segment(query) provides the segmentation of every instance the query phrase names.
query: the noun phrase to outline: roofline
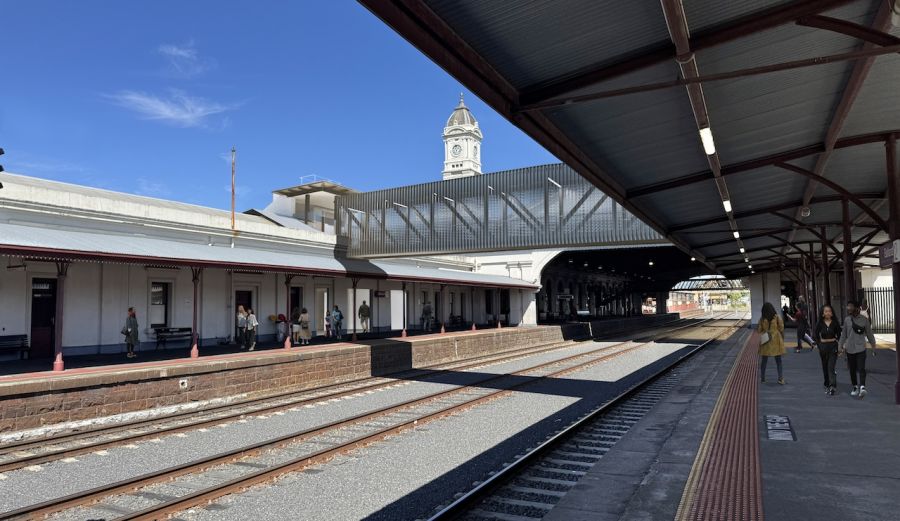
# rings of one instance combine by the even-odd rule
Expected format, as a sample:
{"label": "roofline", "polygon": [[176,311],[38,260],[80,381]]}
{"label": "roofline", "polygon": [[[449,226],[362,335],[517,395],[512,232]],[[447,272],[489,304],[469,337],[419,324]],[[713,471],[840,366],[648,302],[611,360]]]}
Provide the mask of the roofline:
{"label": "roofline", "polygon": [[66,261],[107,262],[129,264],[151,264],[161,266],[214,268],[235,270],[258,271],[330,277],[341,277],[380,280],[391,280],[413,282],[425,282],[459,286],[481,287],[488,286],[535,290],[541,286],[525,282],[519,283],[500,283],[492,284],[485,281],[459,281],[434,277],[420,276],[402,276],[367,272],[332,270],[253,263],[227,262],[193,259],[176,259],[165,257],[97,252],[0,244],[0,255],[16,256],[53,262]]}

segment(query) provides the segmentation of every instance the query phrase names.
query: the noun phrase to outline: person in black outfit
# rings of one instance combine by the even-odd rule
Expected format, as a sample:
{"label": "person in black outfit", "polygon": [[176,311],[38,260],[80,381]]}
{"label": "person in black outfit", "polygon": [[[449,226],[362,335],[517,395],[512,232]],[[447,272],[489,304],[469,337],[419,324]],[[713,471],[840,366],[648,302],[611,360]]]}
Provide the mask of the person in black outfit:
{"label": "person in black outfit", "polygon": [[838,351],[838,340],[841,335],[841,327],[840,322],[834,315],[833,308],[829,305],[824,305],[822,311],[822,315],[817,324],[814,336],[817,342],[822,366],[824,381],[825,392],[829,395],[834,395],[836,387],[836,376],[835,367]]}

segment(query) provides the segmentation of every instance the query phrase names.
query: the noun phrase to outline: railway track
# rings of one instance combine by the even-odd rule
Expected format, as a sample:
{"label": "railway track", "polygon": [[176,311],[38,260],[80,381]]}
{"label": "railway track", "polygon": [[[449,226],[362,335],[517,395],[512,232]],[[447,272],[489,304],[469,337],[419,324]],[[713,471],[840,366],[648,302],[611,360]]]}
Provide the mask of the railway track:
{"label": "railway track", "polygon": [[502,352],[497,355],[488,355],[463,361],[433,366],[384,377],[374,377],[312,389],[290,391],[212,407],[103,426],[56,435],[52,437],[27,440],[0,445],[0,472],[6,472],[110,448],[116,446],[202,428],[207,428],[252,416],[272,414],[296,407],[387,388],[397,384],[398,379],[424,378],[454,371],[468,370],[511,361],[537,354],[560,350],[576,345],[572,340]]}
{"label": "railway track", "polygon": [[275,478],[280,475],[327,461],[338,454],[345,453],[414,427],[500,397],[524,386],[550,378],[562,376],[644,347],[649,344],[630,341],[615,344],[539,364],[517,372],[487,376],[467,385],[435,393],[319,426],[179,465],[1,514],[4,519],[34,519],[65,510],[59,519],[156,519]]}
{"label": "railway track", "polygon": [[[746,315],[730,328],[703,342],[619,396],[611,400],[555,434],[542,444],[520,455],[512,462],[430,517],[428,521],[445,521],[459,519],[470,521],[531,521],[543,518],[611,448],[677,384],[694,354],[724,335],[732,333],[746,323]],[[686,368],[682,372],[675,368]]]}

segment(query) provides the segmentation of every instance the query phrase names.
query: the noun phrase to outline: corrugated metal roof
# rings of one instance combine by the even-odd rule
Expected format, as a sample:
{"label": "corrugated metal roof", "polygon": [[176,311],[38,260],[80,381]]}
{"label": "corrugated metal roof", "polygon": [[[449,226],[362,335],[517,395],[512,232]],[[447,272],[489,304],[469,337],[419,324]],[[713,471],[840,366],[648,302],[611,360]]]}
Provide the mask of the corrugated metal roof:
{"label": "corrugated metal roof", "polygon": [[[668,35],[659,3],[653,0],[632,0],[625,2],[617,0],[533,0],[526,2],[497,2],[478,0],[433,0],[428,5],[517,88],[522,88],[571,74],[575,71],[589,67],[641,47],[668,40]],[[607,25],[602,32],[597,30],[597,20],[614,20],[621,22]]]}
{"label": "corrugated metal roof", "polygon": [[[886,130],[900,129],[900,55],[895,54],[876,58],[875,62],[844,125],[842,136],[851,136]],[[892,31],[893,36],[900,37],[900,26]]]}
{"label": "corrugated metal roof", "polygon": [[188,265],[195,261],[198,265],[230,269],[277,271],[281,269],[286,271],[335,276],[366,276],[402,280],[420,280],[452,284],[521,287],[536,287],[525,281],[502,276],[462,271],[423,267],[387,262],[371,263],[357,260],[339,259],[331,255],[318,255],[308,250],[265,250],[256,245],[240,245],[240,239],[235,247],[204,244],[133,235],[123,235],[4,223],[0,223],[0,254],[31,252],[36,256],[65,259],[69,257],[107,259],[113,262],[125,262]]}

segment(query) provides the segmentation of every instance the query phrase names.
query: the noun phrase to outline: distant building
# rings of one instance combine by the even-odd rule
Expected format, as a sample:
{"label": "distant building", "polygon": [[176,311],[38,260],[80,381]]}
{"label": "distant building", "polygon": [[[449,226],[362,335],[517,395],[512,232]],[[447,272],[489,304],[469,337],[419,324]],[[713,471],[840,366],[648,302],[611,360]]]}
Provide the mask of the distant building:
{"label": "distant building", "polygon": [[444,150],[445,154],[443,176],[444,180],[477,175],[481,175],[481,144],[483,137],[477,120],[465,104],[461,93],[459,103],[450,116],[443,131]]}

